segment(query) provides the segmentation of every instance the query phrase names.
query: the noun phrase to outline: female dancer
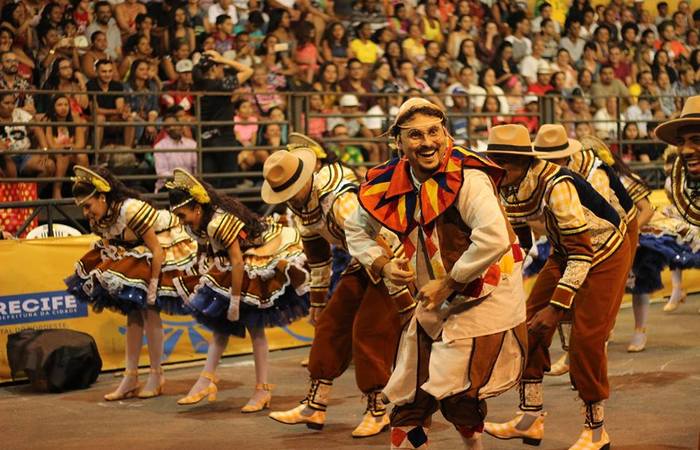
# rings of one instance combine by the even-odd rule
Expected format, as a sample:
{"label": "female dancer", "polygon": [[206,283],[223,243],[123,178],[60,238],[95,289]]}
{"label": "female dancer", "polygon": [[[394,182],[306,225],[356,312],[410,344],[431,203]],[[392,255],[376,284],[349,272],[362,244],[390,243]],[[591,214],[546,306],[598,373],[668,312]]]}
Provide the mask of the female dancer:
{"label": "female dancer", "polygon": [[[173,278],[191,270],[196,253],[196,243],[192,241],[174,216],[167,211],[155,209],[140,199],[138,193],[129,189],[104,168],[89,169],[76,164],[74,171],[76,176],[72,191],[78,205],[89,222],[92,231],[102,239],[77,263],[75,273],[65,280],[69,292],[82,302],[90,303],[97,313],[106,308],[127,315],[126,348],[126,368],[123,379],[115,391],[104,396],[107,401],[119,400],[131,397],[150,398],[161,394],[164,381],[161,360],[163,353],[163,332],[159,309],[172,314],[184,314],[188,312],[173,286]],[[138,363],[144,332],[147,338],[150,363],[150,373],[146,385],[141,390],[138,381]]]}
{"label": "female dancer", "polygon": [[246,328],[252,340],[256,372],[255,393],[241,411],[253,413],[270,407],[271,387],[267,382],[268,368],[268,347],[264,327],[286,325],[308,313],[308,273],[304,267],[305,259],[299,234],[295,229],[284,227],[269,220],[262,220],[232,197],[221,196],[209,185],[200,181],[182,169],[175,169],[173,181],[167,184],[171,209],[186,226],[187,231],[199,244],[199,275],[175,279],[175,287],[192,309],[194,317],[213,332],[204,369],[199,378],[186,396],[177,402],[181,405],[195,404],[207,396],[209,401],[215,401],[217,390],[215,372],[230,336],[244,337]]}

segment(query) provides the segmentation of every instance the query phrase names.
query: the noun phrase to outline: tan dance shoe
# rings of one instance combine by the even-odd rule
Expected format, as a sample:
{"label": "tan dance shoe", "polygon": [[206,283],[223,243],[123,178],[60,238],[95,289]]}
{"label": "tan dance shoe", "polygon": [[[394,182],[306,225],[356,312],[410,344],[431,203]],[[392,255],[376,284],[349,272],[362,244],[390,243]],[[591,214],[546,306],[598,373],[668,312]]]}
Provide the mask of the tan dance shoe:
{"label": "tan dance shoe", "polygon": [[286,424],[305,424],[308,428],[316,430],[321,430],[325,423],[326,409],[332,384],[332,380],[312,379],[310,383],[309,391],[306,397],[299,406],[287,411],[270,412],[269,417],[274,420]]}
{"label": "tan dance shoe", "polygon": [[386,413],[386,409],[381,399],[381,391],[375,391],[367,395],[367,408],[360,424],[353,430],[352,435],[355,438],[360,438],[373,436],[389,429],[389,418]]}
{"label": "tan dance shoe", "polygon": [[[535,418],[530,414],[522,412],[518,412],[515,418],[507,422],[503,423],[486,422],[484,425],[484,431],[490,435],[499,439],[505,440],[516,439],[522,439],[524,444],[535,446],[539,445],[544,436],[544,423],[545,413],[540,413]],[[527,421],[532,421],[528,425]]]}
{"label": "tan dance shoe", "polygon": [[199,402],[207,396],[208,402],[213,402],[216,400],[218,389],[215,383],[219,381],[215,374],[208,372],[202,372],[200,376],[210,380],[210,384],[205,388],[196,393],[182,398],[177,401],[178,405],[190,405],[195,404]]}
{"label": "tan dance shoe", "polygon": [[610,439],[607,433],[603,427],[596,429],[592,429],[586,426],[577,441],[568,450],[610,450]]}
{"label": "tan dance shoe", "polygon": [[158,386],[155,390],[149,391],[145,390],[141,390],[138,394],[138,398],[143,399],[147,399],[156,397],[161,395],[164,387],[165,381],[164,373],[162,367],[157,369],[150,369],[150,373],[153,373],[159,375],[159,382]]}
{"label": "tan dance shoe", "polygon": [[565,352],[554,364],[552,364],[549,372],[545,372],[545,375],[550,376],[559,376],[567,374],[569,372],[568,353],[569,352]]}
{"label": "tan dance shoe", "polygon": [[[141,386],[137,381],[136,385],[132,388],[122,393],[118,393],[118,389],[110,393],[104,395],[103,397],[105,401],[116,401],[136,397],[139,390]],[[123,376],[125,377],[129,376],[138,377],[138,369],[128,369],[123,372]]]}
{"label": "tan dance shoe", "polygon": [[265,393],[262,397],[256,401],[251,398],[241,409],[241,413],[250,413],[257,412],[270,408],[271,401],[272,395],[271,397],[272,385],[270,384],[256,384],[255,389],[256,393],[259,391],[264,391]]}

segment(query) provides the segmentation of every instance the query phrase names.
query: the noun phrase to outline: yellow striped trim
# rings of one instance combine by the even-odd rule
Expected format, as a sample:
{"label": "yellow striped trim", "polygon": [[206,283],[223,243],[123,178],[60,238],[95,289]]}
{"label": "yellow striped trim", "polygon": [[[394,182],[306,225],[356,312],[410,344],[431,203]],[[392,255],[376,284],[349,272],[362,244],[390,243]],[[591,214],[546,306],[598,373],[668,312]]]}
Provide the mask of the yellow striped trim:
{"label": "yellow striped trim", "polygon": [[127,222],[127,227],[132,230],[139,236],[142,236],[148,229],[154,225],[157,219],[157,211],[147,203],[143,203],[143,204],[132,218]]}

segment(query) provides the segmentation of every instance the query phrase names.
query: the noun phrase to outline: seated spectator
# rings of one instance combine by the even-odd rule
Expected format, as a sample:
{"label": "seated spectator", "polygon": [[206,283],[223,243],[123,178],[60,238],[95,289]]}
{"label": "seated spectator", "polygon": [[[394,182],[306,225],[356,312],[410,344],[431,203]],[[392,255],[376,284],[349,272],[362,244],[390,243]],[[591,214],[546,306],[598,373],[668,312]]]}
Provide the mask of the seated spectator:
{"label": "seated spectator", "polygon": [[[531,27],[532,32],[536,33],[540,32],[543,28],[543,23],[547,20],[552,20],[552,13],[553,9],[551,4],[545,1],[539,5],[538,9],[539,15],[532,20]],[[556,33],[561,32],[559,23],[555,21],[556,25],[554,25]],[[568,26],[571,27],[571,21],[569,21]]]}
{"label": "seated spectator", "polygon": [[386,59],[383,58],[376,62],[372,70],[371,80],[372,86],[372,92],[382,92],[387,87],[396,87],[396,85],[390,64]]}
{"label": "seated spectator", "polygon": [[[96,100],[97,106],[96,111],[92,111],[98,123],[111,122],[126,122],[132,120],[131,110],[123,95],[102,95],[96,94]],[[97,77],[89,81],[86,86],[89,92],[122,93],[124,89],[122,84],[114,80],[113,63],[109,60],[98,60],[95,64]],[[102,148],[103,140],[110,144],[123,145],[134,141],[134,128],[128,126],[120,128],[110,127],[106,129],[101,126],[97,126],[96,131],[95,144],[98,151]],[[121,139],[115,138],[122,135]]]}
{"label": "seated spectator", "polygon": [[424,79],[434,92],[444,92],[448,85],[450,80],[454,79],[450,67],[449,55],[446,53],[442,53],[438,56],[437,63],[425,72]]}
{"label": "seated spectator", "polygon": [[568,135],[573,139],[575,136],[575,125],[580,122],[590,122],[593,118],[591,114],[587,103],[580,90],[575,92],[569,100],[569,107],[562,117],[562,123],[567,130]]}
{"label": "seated spectator", "polygon": [[33,96],[25,91],[33,88],[26,79],[18,75],[19,63],[16,54],[12,51],[7,51],[0,54],[0,64],[2,64],[2,73],[0,77],[0,89],[15,92],[14,96],[15,100],[15,106],[24,110],[32,114],[36,112]]}
{"label": "seated spectator", "polygon": [[530,31],[530,23],[525,12],[523,11],[518,11],[508,17],[508,24],[512,33],[504,39],[511,44],[513,49],[513,59],[516,65],[526,56],[532,53],[532,44],[530,40],[527,36]]}
{"label": "seated spectator", "polygon": [[[0,132],[0,145],[5,155],[11,155],[17,174],[21,177],[53,177],[57,167],[48,154],[27,154],[23,152],[34,148],[48,148],[44,132],[40,127],[21,124],[33,121],[31,114],[15,106],[15,97],[11,92],[0,93]],[[37,146],[33,147],[30,132]]]}
{"label": "seated spectator", "polygon": [[[87,94],[87,81],[81,72],[74,71],[70,59],[63,57],[58,57],[53,64],[50,72],[46,81],[42,87],[43,90],[58,91],[68,95],[71,111],[76,117],[83,117],[89,106],[89,100]],[[37,113],[44,114],[50,110],[52,100],[50,94],[43,94],[38,96],[37,108]]]}
{"label": "seated spectator", "polygon": [[90,40],[96,31],[101,31],[106,35],[107,43],[105,50],[107,54],[108,58],[99,58],[102,59],[110,59],[117,62],[121,57],[122,47],[121,33],[116,21],[112,18],[113,13],[111,4],[106,0],[102,0],[94,3],[95,19],[87,28],[86,34]]}
{"label": "seated spectator", "polygon": [[350,49],[353,53],[355,58],[363,64],[371,65],[375,63],[378,58],[382,56],[382,50],[377,44],[371,41],[372,33],[372,29],[370,24],[365,22],[361,22],[356,29],[356,33],[357,37],[350,42]]}
{"label": "seated spectator", "polygon": [[520,63],[519,68],[519,72],[525,79],[528,85],[536,83],[537,79],[537,73],[540,63],[545,63],[548,61],[543,57],[544,47],[544,40],[540,37],[535,37],[533,40],[533,45],[532,54],[525,57]]}
{"label": "seated spectator", "polygon": [[414,63],[408,59],[400,62],[398,75],[396,80],[399,88],[399,92],[406,92],[410,89],[416,89],[425,94],[433,94],[432,90],[424,80],[416,76]]}
{"label": "seated spectator", "polygon": [[73,21],[76,23],[79,33],[84,35],[88,26],[94,20],[91,2],[88,0],[72,0],[70,10],[67,9]]}
{"label": "seated spectator", "polygon": [[618,123],[624,124],[624,117],[619,113],[618,104],[619,99],[615,97],[606,97],[604,100],[605,102],[603,107],[597,110],[593,117],[594,121],[594,128],[597,136],[604,140],[613,140],[617,138],[618,134]]}
{"label": "seated spectator", "polygon": [[677,111],[675,95],[669,76],[667,72],[660,72],[657,78],[658,92],[660,106],[665,118],[671,118],[675,116]]}
{"label": "seated spectator", "polygon": [[[233,117],[234,125],[233,129],[237,141],[245,147],[256,145],[256,139],[259,128],[257,124],[259,118],[255,115],[253,107],[250,100],[246,98],[236,101],[234,107],[236,115]],[[248,122],[256,122],[254,123],[246,123]]]}
{"label": "seated spectator", "polygon": [[[102,31],[98,30],[93,32],[90,37],[91,45],[81,57],[81,71],[88,79],[95,78],[97,75],[95,67],[95,63],[99,60],[109,60],[111,59],[107,51],[107,47],[108,43],[106,34]],[[117,73],[117,67],[115,64],[115,73]]]}
{"label": "seated spectator", "polygon": [[521,112],[525,108],[524,99],[524,90],[522,81],[520,77],[516,75],[514,75],[504,83],[506,97],[505,97],[508,104],[509,110],[513,113]]}
{"label": "seated spectator", "polygon": [[[338,67],[344,68],[349,60],[355,57],[354,51],[350,48],[348,34],[344,26],[341,22],[334,22],[329,24],[325,31],[321,41],[321,53],[324,61],[329,62],[333,62]],[[341,79],[346,74],[341,74]]]}
{"label": "seated spectator", "polygon": [[[358,99],[355,95],[347,94],[340,97],[340,111],[343,117],[328,119],[328,125],[333,131],[339,123],[346,126],[347,131],[349,138],[361,138],[370,139],[374,137],[373,133],[369,129],[365,123],[365,119],[360,116],[361,111]],[[367,151],[368,161],[377,162],[380,160],[379,147],[372,143],[364,143],[363,146]]]}
{"label": "seated spectator", "polygon": [[318,63],[320,56],[315,43],[315,28],[310,22],[302,21],[295,28],[295,32],[297,44],[294,54],[294,61],[297,67],[298,73],[307,83],[312,83],[314,74],[318,67]]}
{"label": "seated spectator", "polygon": [[277,89],[275,85],[271,84],[269,80],[267,67],[262,64],[258,64],[253,67],[253,75],[249,81],[249,85],[244,91],[253,93],[251,97],[253,105],[256,110],[258,115],[267,115],[271,109],[276,106],[286,109],[286,99],[281,95],[276,93]]}
{"label": "seated spectator", "polygon": [[260,63],[260,58],[255,55],[255,49],[251,42],[251,35],[246,31],[241,31],[236,34],[236,40],[234,48],[232,52],[233,59],[242,64],[251,67]]}
{"label": "seated spectator", "polygon": [[13,52],[17,58],[18,64],[18,75],[23,78],[30,80],[33,78],[33,71],[35,68],[35,64],[34,59],[27,55],[22,47],[15,42],[15,36],[13,31],[6,27],[0,25],[0,54],[7,52]]}
{"label": "seated spectator", "polygon": [[639,143],[633,141],[640,140],[639,131],[637,125],[635,122],[626,123],[622,131],[622,145],[620,150],[618,153],[624,162],[628,163],[631,161],[650,162],[649,157],[646,153],[642,154],[637,154],[637,150],[642,147]]}
{"label": "seated spectator", "polygon": [[286,76],[293,76],[296,72],[296,66],[289,56],[288,51],[278,48],[279,39],[274,35],[268,35],[263,41],[260,48],[258,50],[257,55],[261,58],[261,62],[268,68],[271,83],[280,89],[285,89],[287,86]]}
{"label": "seated spectator", "polygon": [[562,72],[565,78],[564,80],[563,89],[568,92],[576,86],[578,73],[571,64],[571,59],[567,49],[560,49],[557,53],[556,60],[551,65],[552,70],[556,72]]}
{"label": "seated spectator", "polygon": [[551,19],[547,19],[543,21],[543,29],[541,33],[541,36],[543,40],[543,57],[552,62],[556,57],[558,49],[560,49],[560,34],[555,30],[554,21]]}
{"label": "seated spectator", "polygon": [[189,57],[191,53],[191,50],[188,43],[183,39],[178,39],[173,42],[172,52],[164,56],[160,64],[159,71],[159,79],[163,81],[175,82],[178,78],[178,73],[176,69],[177,64],[181,61],[191,61]]}
{"label": "seated spectator", "polygon": [[63,27],[64,23],[63,6],[55,1],[50,1],[42,8],[40,15],[39,23],[36,25],[37,31],[40,35],[45,34],[45,31],[49,29],[56,29],[60,37],[66,36],[65,35]]}
{"label": "seated spectator", "polygon": [[459,145],[467,145],[468,128],[469,124],[466,115],[468,101],[467,99],[466,92],[463,87],[459,86],[448,92],[452,95],[445,98],[445,102],[448,108],[449,122],[449,130],[455,141]]}
{"label": "seated spectator", "polygon": [[340,86],[338,75],[339,73],[337,66],[332,62],[326,62],[321,65],[315,81],[313,87],[315,90],[323,93],[323,109],[332,109],[337,106],[338,95],[334,95],[335,92],[339,93],[343,92]]}
{"label": "seated spectator", "polygon": [[[264,146],[275,147],[280,149],[284,147],[285,143],[284,145],[282,138],[282,127],[278,124],[268,124],[263,127],[263,130],[261,140],[261,145]],[[309,134],[309,136],[314,137],[313,135]]]}
{"label": "seated spectator", "polygon": [[640,138],[648,138],[648,123],[652,121],[654,117],[651,107],[651,104],[648,97],[643,96],[639,97],[631,95],[630,100],[631,105],[626,109],[625,116],[626,122],[634,122],[637,124],[639,131]]}
{"label": "seated spectator", "polygon": [[366,161],[362,147],[357,144],[357,142],[352,140],[349,134],[348,127],[342,123],[338,123],[332,128],[331,137],[333,140],[327,143],[327,149],[336,154],[341,162],[346,165],[353,167],[359,172],[358,175],[362,176],[363,169],[366,172],[366,168],[359,166]]}
{"label": "seated spectator", "polygon": [[598,45],[594,42],[587,42],[584,46],[583,55],[582,59],[578,60],[576,64],[576,68],[580,71],[585,69],[589,71],[593,75],[594,79],[598,77],[601,65],[598,60]]}
{"label": "seated spectator", "polygon": [[423,36],[421,28],[418,24],[414,23],[409,28],[409,33],[407,38],[402,42],[402,46],[405,57],[418,67],[424,60],[426,55],[426,50],[423,41]]}
{"label": "seated spectator", "polygon": [[674,24],[670,21],[664,21],[658,25],[658,29],[659,39],[654,43],[654,47],[657,51],[662,50],[666,51],[669,59],[674,60],[682,56],[687,59],[689,55],[681,42],[677,39]]}
{"label": "seated spectator", "polygon": [[393,119],[398,113],[398,109],[402,100],[398,93],[398,88],[394,85],[387,85],[379,92],[386,95],[379,96],[375,98],[375,104],[367,111],[367,115],[364,121],[367,128],[371,131],[374,136],[379,137],[388,128],[388,124],[392,123]]}
{"label": "seated spectator", "polygon": [[689,97],[697,95],[695,75],[696,76],[695,72],[691,66],[685,64],[679,71],[679,78],[673,85],[673,89],[674,93],[677,98],[677,109],[682,109],[682,105],[680,105],[680,100],[683,98]]}
{"label": "seated spectator", "polygon": [[124,2],[117,4],[114,8],[114,13],[116,21],[122,35],[129,35],[137,32],[136,22],[137,16],[141,14],[146,15],[147,11],[146,6],[136,0],[124,0]]}
{"label": "seated spectator", "polygon": [[511,43],[507,41],[501,42],[501,44],[491,65],[495,72],[496,80],[496,84],[500,85],[510,78],[513,74],[517,73],[517,66],[513,57],[513,48]]}
{"label": "seated spectator", "polygon": [[[156,93],[159,90],[158,85],[151,72],[149,62],[142,59],[136,59],[133,62],[129,71],[129,76],[124,86],[125,92],[129,94],[127,98],[134,121],[149,122],[156,122],[159,117],[159,110],[158,97]],[[126,146],[137,145],[152,145],[155,141],[157,133],[157,128],[153,125],[135,127],[134,142],[126,142]]]}
{"label": "seated spectator", "polygon": [[[327,121],[325,117],[309,117],[307,128],[308,129],[306,134],[312,138],[320,140],[328,130]],[[325,114],[333,112],[324,109],[323,99],[321,94],[313,94],[308,97],[309,107],[309,114]]]}
{"label": "seated spectator", "polygon": [[484,69],[484,65],[477,55],[476,44],[473,38],[467,38],[460,43],[460,51],[455,63],[455,67],[460,67],[458,68],[469,66],[477,73]]}
{"label": "seated spectator", "polygon": [[614,70],[611,65],[606,64],[601,67],[599,81],[594,83],[591,88],[591,93],[593,97],[593,102],[597,109],[604,109],[606,103],[606,99],[610,97],[619,98],[624,100],[623,106],[626,107],[626,99],[628,95],[628,90],[623,83],[614,77]]}
{"label": "seated spectator", "polygon": [[452,94],[457,91],[464,91],[469,96],[465,99],[468,101],[467,111],[472,112],[480,112],[485,98],[486,92],[483,88],[476,84],[476,72],[470,67],[463,67],[459,72],[456,82],[450,85],[447,89],[447,94]]}
{"label": "seated spectator", "polygon": [[175,107],[179,107],[184,112],[186,117],[194,118],[195,99],[191,91],[193,84],[193,79],[192,74],[193,68],[193,64],[191,60],[185,59],[177,62],[175,69],[177,73],[177,78],[175,81],[164,83],[160,100],[161,107],[165,110]]}
{"label": "seated spectator", "polygon": [[270,13],[270,19],[267,32],[268,36],[276,37],[276,43],[283,44],[279,47],[284,48],[278,51],[285,52],[287,56],[292,55],[296,46],[296,42],[294,37],[294,33],[291,26],[292,22],[291,16],[288,11],[281,9],[273,9]]}
{"label": "seated spectator", "polygon": [[467,15],[460,15],[456,20],[454,28],[451,29],[448,35],[448,39],[446,49],[452,60],[457,60],[461,52],[461,46],[466,39],[472,38],[471,30],[473,25],[471,16]]}
{"label": "seated spectator", "polygon": [[503,40],[499,32],[497,24],[491,21],[486,23],[480,40],[477,47],[477,54],[479,55],[479,59],[487,65],[493,61],[497,50]]}
{"label": "seated spectator", "polygon": [[573,61],[580,61],[583,55],[585,44],[587,43],[585,39],[581,38],[580,34],[581,30],[581,24],[579,19],[576,18],[569,21],[566,34],[560,41],[560,47],[566,49],[569,53]]}
{"label": "seated spectator", "polygon": [[146,14],[139,14],[136,19],[136,31],[127,38],[125,45],[128,47],[132,46],[131,41],[134,39],[139,39],[140,36],[146,36],[153,51],[154,57],[159,57],[163,55],[165,49],[162,42],[161,38],[154,33],[154,22],[153,18]]}
{"label": "seated spectator", "polygon": [[282,109],[278,107],[273,107],[268,114],[266,120],[272,122],[278,123],[280,125],[281,133],[281,137],[282,145],[287,145],[288,131],[289,133],[286,115]]}
{"label": "seated spectator", "polygon": [[179,40],[183,40],[188,44],[190,49],[194,49],[196,46],[195,35],[195,30],[190,24],[185,6],[177,6],[171,9],[169,17],[168,25],[163,35],[164,49],[170,49],[173,43]]}
{"label": "seated spectator", "polygon": [[[70,166],[76,164],[89,167],[88,155],[81,151],[85,149],[87,127],[77,125],[84,124],[83,119],[71,107],[69,98],[61,93],[50,98],[50,105],[46,117],[49,123],[56,122],[72,122],[77,126],[50,125],[45,128],[46,138],[49,149],[54,150],[64,150],[68,153],[55,155],[55,177],[65,177]],[[53,199],[62,199],[62,181],[55,181],[53,185]]]}
{"label": "seated spectator", "polygon": [[221,14],[216,18],[215,25],[215,30],[213,34],[215,42],[215,50],[222,54],[234,49],[235,45],[235,37],[233,34],[233,28],[234,24],[230,16],[226,14]]}
{"label": "seated spectator", "polygon": [[386,47],[386,53],[383,57],[389,64],[391,68],[392,74],[396,77],[399,72],[399,66],[400,62],[404,60],[404,54],[403,49],[398,41],[395,40],[388,43]]}
{"label": "seated spectator", "polygon": [[350,92],[358,94],[361,96],[361,101],[362,109],[365,110],[369,109],[373,98],[364,96],[360,94],[371,93],[372,91],[372,84],[366,77],[365,66],[357,59],[352,59],[348,61],[346,78],[340,81],[339,86],[342,92]]}
{"label": "seated spectator", "polygon": [[6,2],[2,8],[0,15],[0,26],[9,29],[12,33],[18,47],[25,47],[32,50],[36,46],[35,37],[35,31],[32,26],[36,26],[36,22],[32,19],[31,14],[27,14],[27,10],[24,2]]}
{"label": "seated spectator", "polygon": [[479,84],[486,92],[487,96],[484,100],[484,105],[482,105],[482,112],[489,112],[485,110],[486,101],[489,96],[496,97],[498,101],[497,103],[500,109],[499,113],[506,115],[510,113],[509,106],[503,91],[496,83],[496,77],[494,69],[490,68],[486,68],[480,75]]}
{"label": "seated spectator", "polygon": [[130,38],[124,48],[124,55],[119,68],[119,73],[120,79],[126,80],[131,75],[129,71],[135,61],[138,60],[146,61],[151,68],[157,74],[159,64],[159,60],[155,56],[148,37],[144,35],[135,35]]}
{"label": "seated spectator", "polygon": [[184,168],[190,173],[195,173],[197,169],[197,152],[169,152],[166,150],[179,150],[190,149],[195,150],[197,145],[195,141],[183,135],[183,128],[174,112],[171,111],[165,114],[163,121],[165,130],[167,134],[164,138],[158,141],[154,146],[154,154],[155,170],[158,177],[155,186],[155,192],[157,192],[164,186],[166,178],[171,178],[174,168]]}
{"label": "seated spectator", "polygon": [[[422,33],[426,41],[433,41],[442,44],[445,40],[443,26],[441,23],[442,20],[437,2],[426,2],[424,6],[425,7],[425,11],[419,22],[422,29]],[[446,19],[443,23],[447,23]]]}
{"label": "seated spectator", "polygon": [[552,86],[550,83],[552,76],[552,70],[549,64],[545,60],[538,65],[537,72],[537,79],[536,83],[529,85],[527,92],[534,95],[541,96],[552,90]]}
{"label": "seated spectator", "polygon": [[651,70],[654,78],[658,80],[659,74],[663,72],[667,74],[670,80],[671,84],[675,83],[678,79],[678,75],[675,69],[671,66],[672,62],[669,57],[669,53],[663,49],[656,52],[653,62]]}
{"label": "seated spectator", "polygon": [[402,3],[399,3],[394,6],[394,11],[393,16],[389,20],[389,27],[394,34],[401,38],[405,37],[408,33],[409,28],[412,22],[409,16],[408,10],[406,5]]}

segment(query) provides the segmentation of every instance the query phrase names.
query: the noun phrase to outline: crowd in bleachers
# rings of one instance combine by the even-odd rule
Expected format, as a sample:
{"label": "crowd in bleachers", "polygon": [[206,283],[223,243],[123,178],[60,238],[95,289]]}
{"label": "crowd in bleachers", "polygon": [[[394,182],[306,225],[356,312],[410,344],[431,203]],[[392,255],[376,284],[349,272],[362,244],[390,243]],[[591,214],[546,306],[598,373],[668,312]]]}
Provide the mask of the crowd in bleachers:
{"label": "crowd in bleachers", "polygon": [[[0,96],[0,177],[68,176],[74,163],[102,162],[127,172],[168,174],[176,166],[196,169],[195,152],[99,153],[105,149],[146,148],[187,150],[196,148],[196,127],[187,125],[199,106],[202,121],[236,121],[234,125],[203,126],[201,140],[203,147],[252,147],[231,157],[230,152],[207,152],[202,161],[204,172],[230,172],[259,169],[272,148],[286,144],[289,92],[319,92],[305,97],[308,135],[318,139],[333,138],[328,146],[347,162],[375,162],[386,156],[385,145],[367,140],[381,135],[403,96],[426,95],[449,111],[453,136],[474,146],[485,139],[492,125],[519,122],[536,132],[542,96],[554,98],[553,112],[574,138],[593,133],[604,139],[629,141],[613,147],[626,161],[658,159],[663,148],[652,141],[655,124],[679,114],[683,98],[700,92],[700,10],[692,11],[687,0],[680,0],[673,11],[666,2],[627,1],[593,2],[582,0],[530,3],[513,0],[328,1],[294,0],[221,0],[153,1],[21,0],[0,2],[0,88],[11,92]],[[29,149],[65,149],[66,154],[22,154]],[[63,185],[54,182],[50,196],[61,197]],[[219,187],[235,185],[238,178],[221,179]],[[223,93],[195,98],[195,91]],[[60,92],[30,94],[31,88]],[[42,125],[16,125],[33,121]],[[104,92],[93,97],[86,92]]]}

